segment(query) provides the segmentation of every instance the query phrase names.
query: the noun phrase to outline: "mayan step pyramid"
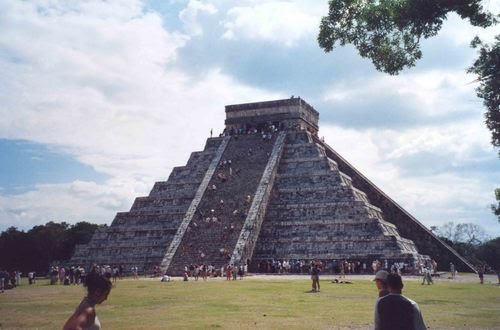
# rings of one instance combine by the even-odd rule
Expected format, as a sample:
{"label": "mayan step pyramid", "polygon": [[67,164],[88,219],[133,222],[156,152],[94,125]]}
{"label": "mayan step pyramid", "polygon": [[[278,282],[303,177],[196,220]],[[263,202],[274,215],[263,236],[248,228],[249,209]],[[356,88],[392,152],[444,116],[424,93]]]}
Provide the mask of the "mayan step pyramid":
{"label": "mayan step pyramid", "polygon": [[129,269],[134,266],[144,271],[158,266],[169,275],[181,275],[188,264],[211,264],[217,267],[247,263],[252,272],[262,271],[261,265],[271,260],[308,261],[319,258],[329,264],[335,260],[356,260],[370,264],[374,259],[404,262],[415,265],[432,257],[442,266],[452,261],[460,269],[472,269],[466,261],[372,183],[317,136],[319,113],[299,97],[282,100],[226,106],[225,131],[218,137],[208,138],[204,150],[192,153],[186,166],[174,168],[167,181],[156,182],[148,197],[137,197],[129,212],[119,212],[109,227],[98,230],[87,245],[78,245],[70,263],[88,266],[94,263],[114,265],[120,264]]}

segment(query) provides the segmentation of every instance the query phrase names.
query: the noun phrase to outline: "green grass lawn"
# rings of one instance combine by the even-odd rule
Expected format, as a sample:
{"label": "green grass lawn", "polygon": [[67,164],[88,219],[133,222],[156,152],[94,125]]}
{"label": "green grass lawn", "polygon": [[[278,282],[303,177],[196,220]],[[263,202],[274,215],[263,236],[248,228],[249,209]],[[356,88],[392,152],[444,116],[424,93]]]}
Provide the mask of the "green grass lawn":
{"label": "green grass lawn", "polygon": [[[158,280],[122,280],[114,287],[107,301],[96,307],[103,329],[296,329],[368,329],[373,323],[373,309],[377,293],[373,282],[367,279],[351,279],[352,284],[335,284],[325,279],[321,280],[321,293],[310,293],[310,280],[275,277],[271,279],[247,278],[235,281],[216,280],[183,282],[179,280],[163,283]],[[433,286],[422,286],[418,281],[405,279],[404,294],[416,301],[420,305],[426,325],[432,329],[500,329],[500,286],[489,283],[485,284],[444,281],[437,280]],[[0,295],[0,329],[60,329],[84,295],[83,286],[51,286],[43,280],[32,286],[24,285]]]}

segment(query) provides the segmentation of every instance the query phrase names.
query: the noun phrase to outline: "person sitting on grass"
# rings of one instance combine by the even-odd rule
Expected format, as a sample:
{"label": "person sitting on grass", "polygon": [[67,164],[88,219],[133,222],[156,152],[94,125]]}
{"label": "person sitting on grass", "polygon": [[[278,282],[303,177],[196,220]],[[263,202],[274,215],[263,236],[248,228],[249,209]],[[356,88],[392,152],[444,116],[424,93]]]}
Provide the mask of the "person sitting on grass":
{"label": "person sitting on grass", "polygon": [[100,304],[106,300],[111,290],[112,286],[110,279],[96,272],[91,272],[86,277],[84,285],[87,289],[87,294],[83,299],[73,314],[67,321],[64,326],[63,330],[73,330],[88,329],[97,330],[101,329],[101,324],[96,314],[95,305]]}

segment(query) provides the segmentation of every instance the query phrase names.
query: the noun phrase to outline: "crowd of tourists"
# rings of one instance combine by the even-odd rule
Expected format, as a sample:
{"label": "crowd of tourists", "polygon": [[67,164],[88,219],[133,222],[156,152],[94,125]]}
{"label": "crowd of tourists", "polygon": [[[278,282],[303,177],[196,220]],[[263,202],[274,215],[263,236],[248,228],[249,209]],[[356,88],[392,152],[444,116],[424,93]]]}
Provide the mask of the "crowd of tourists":
{"label": "crowd of tourists", "polygon": [[[424,262],[417,264],[413,262],[403,261],[391,261],[386,259],[382,261],[377,259],[372,261],[366,260],[351,260],[346,259],[342,260],[321,260],[323,273],[337,274],[341,277],[350,274],[370,274],[376,272],[381,269],[389,269],[394,272],[401,274],[410,274],[414,275],[423,274],[428,270],[433,274],[436,270],[437,264],[433,261]],[[311,261],[306,260],[286,259],[281,260],[277,259],[260,260],[257,266],[257,271],[261,273],[276,274],[306,274],[310,272],[312,265]]]}
{"label": "crowd of tourists", "polygon": [[207,280],[209,278],[224,277],[228,280],[235,280],[239,277],[241,280],[247,274],[248,270],[248,264],[241,264],[237,266],[231,264],[227,264],[219,268],[211,264],[208,265],[204,264],[190,264],[189,266],[185,264],[183,278],[185,282],[191,278],[198,282],[200,276],[203,280]]}
{"label": "crowd of tourists", "polygon": [[234,170],[233,161],[229,159],[222,160],[217,168],[216,181],[211,183],[208,187],[209,192],[214,196],[217,195],[212,205],[205,207],[198,207],[195,214],[195,217],[188,227],[188,231],[196,230],[202,227],[223,226],[222,233],[224,237],[232,233],[235,228],[235,224],[243,222],[245,220],[252,198],[251,194],[246,194],[244,198],[240,201],[232,201],[229,203],[225,202],[224,196],[220,194],[218,187],[228,181],[234,175],[238,174],[239,169]]}
{"label": "crowd of tourists", "polygon": [[[57,266],[50,267],[49,276],[50,284],[75,285],[82,284],[86,287],[87,291],[85,296],[64,325],[64,329],[94,328],[99,329],[100,323],[96,313],[95,306],[106,300],[113,286],[112,281],[119,279],[128,271],[137,279],[138,267],[133,266],[127,271],[120,265],[98,265],[94,264],[86,271],[82,266],[73,266],[69,267]],[[395,262],[372,260],[371,269],[366,269],[367,273],[375,273],[374,282],[378,291],[374,309],[374,329],[426,329],[424,319],[417,303],[402,294],[403,284],[401,273],[403,262]],[[184,267],[184,280],[206,280],[211,277],[220,277],[229,280],[243,279],[248,270],[248,264],[237,265],[227,264],[218,268],[210,264],[189,264]],[[312,284],[312,292],[320,292],[320,274],[324,271],[327,264],[317,258],[307,262],[303,261],[298,263],[302,270],[307,270],[311,276]],[[16,271],[11,274],[0,269],[1,288],[3,292],[6,285],[12,286],[21,285],[21,272]],[[285,274],[289,272],[296,263],[288,260],[266,262],[266,267],[272,267],[277,273]],[[437,272],[437,263],[431,259],[418,265],[422,270],[425,281]],[[338,266],[338,275],[342,274],[342,269],[352,272],[356,272],[358,262],[345,260],[336,263],[330,262],[331,268],[337,270],[333,265]],[[158,266],[153,266],[151,270],[151,276],[162,276],[162,269]],[[450,263],[450,274],[453,279],[456,275],[455,264]],[[35,272],[29,272],[28,277],[30,284],[34,283],[36,276]],[[479,265],[477,269],[482,283],[482,276],[485,268]],[[163,275],[162,281],[171,281],[167,275]],[[352,283],[348,281],[336,281],[333,283]],[[365,270],[362,262],[360,272]]]}
{"label": "crowd of tourists", "polygon": [[[262,135],[263,140],[270,140],[272,137],[272,135],[280,130],[284,130],[286,128],[283,122],[279,126],[269,123],[265,124],[260,127],[253,127],[250,125],[241,126],[237,128],[232,127],[228,129],[226,127],[223,131],[218,137],[231,136],[245,135],[252,134],[258,134]],[[291,128],[298,130],[299,126]],[[210,135],[212,138],[212,129]]]}
{"label": "crowd of tourists", "polygon": [[[108,278],[114,282],[123,277],[125,271],[122,265],[100,265],[94,264],[87,270],[83,267],[78,265],[65,267],[63,266],[51,266],[48,275],[50,284],[54,285],[58,284],[63,285],[78,285],[84,283],[88,273],[97,273]],[[133,266],[129,273],[137,275],[137,270],[134,272]]]}
{"label": "crowd of tourists", "polygon": [[[218,264],[230,262],[232,250],[249,212],[254,196],[250,191],[254,191],[259,181],[253,174],[254,164],[264,168],[273,146],[269,141],[273,139],[276,128],[272,126],[253,133],[260,134],[264,142],[256,146],[255,141],[258,137],[248,137],[248,148],[229,149],[217,165],[213,179],[209,182],[206,195],[197,207],[194,215],[187,228],[185,238],[179,248],[183,256],[199,264],[205,264],[207,268],[211,262]],[[243,181],[244,187],[240,186]],[[238,180],[234,180],[237,176]]]}
{"label": "crowd of tourists", "polygon": [[81,284],[83,279],[85,276],[85,269],[80,266],[72,266],[66,268],[62,266],[51,266],[49,273],[49,279],[51,285],[59,284],[64,285],[77,284]]}

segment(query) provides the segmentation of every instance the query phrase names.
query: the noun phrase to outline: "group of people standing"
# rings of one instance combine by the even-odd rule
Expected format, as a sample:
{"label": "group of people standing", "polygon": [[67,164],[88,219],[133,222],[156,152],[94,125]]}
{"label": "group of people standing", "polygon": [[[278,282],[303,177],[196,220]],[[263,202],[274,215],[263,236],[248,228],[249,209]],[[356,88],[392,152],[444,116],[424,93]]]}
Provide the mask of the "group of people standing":
{"label": "group of people standing", "polygon": [[52,266],[49,271],[50,283],[52,286],[58,283],[62,285],[79,284],[82,282],[85,275],[85,269],[80,266],[71,266],[66,268],[62,266]]}
{"label": "group of people standing", "polygon": [[21,272],[19,271],[15,271],[10,274],[8,271],[3,271],[5,270],[0,269],[0,293],[3,293],[5,289],[10,289],[15,287],[21,284]]}
{"label": "group of people standing", "polygon": [[[397,272],[390,272],[383,270],[376,270],[374,281],[378,291],[378,296],[374,309],[374,330],[407,329],[420,330],[427,329],[418,304],[401,293],[404,287],[401,275]],[[94,307],[106,300],[113,286],[110,274],[104,271],[106,268],[94,266],[84,280],[84,285],[87,289],[87,294],[64,325],[64,330],[75,329],[100,329],[100,323]],[[312,283],[312,292],[320,292],[320,286],[319,275],[323,268],[323,263],[317,259],[310,262],[310,271]],[[245,270],[244,266],[235,267],[227,265],[220,270],[220,275],[225,274],[227,280],[235,280],[237,275],[242,278]],[[204,270],[196,265],[193,270],[186,265],[186,274],[197,276],[196,269]]]}
{"label": "group of people standing", "polygon": [[184,281],[188,281],[190,277],[193,277],[196,282],[200,276],[203,280],[207,280],[208,277],[223,277],[225,276],[227,280],[236,280],[238,276],[241,280],[248,270],[247,264],[243,264],[236,266],[232,264],[228,264],[220,267],[220,269],[212,265],[200,264],[202,265],[194,264],[188,265],[190,266],[185,265],[184,270],[184,275],[183,277]]}

